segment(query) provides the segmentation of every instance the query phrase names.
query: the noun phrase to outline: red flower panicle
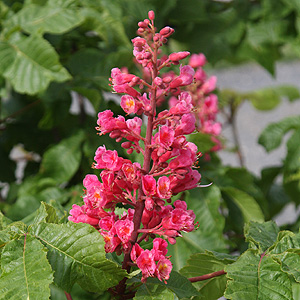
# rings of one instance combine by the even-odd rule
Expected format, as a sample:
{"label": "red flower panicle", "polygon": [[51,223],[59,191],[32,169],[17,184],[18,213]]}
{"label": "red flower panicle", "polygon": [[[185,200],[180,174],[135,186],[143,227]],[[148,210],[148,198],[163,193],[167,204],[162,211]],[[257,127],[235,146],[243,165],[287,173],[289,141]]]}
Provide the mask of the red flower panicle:
{"label": "red flower panicle", "polygon": [[[195,215],[192,210],[188,210],[185,201],[177,200],[171,205],[173,195],[197,187],[201,178],[200,173],[194,168],[199,155],[196,145],[188,141],[185,137],[196,130],[212,134],[216,138],[220,132],[220,125],[214,120],[218,109],[216,96],[210,93],[215,89],[216,77],[207,78],[202,68],[206,61],[204,54],[192,55],[188,65],[179,66],[179,75],[169,71],[169,66],[182,64],[182,60],[189,56],[189,52],[179,52],[160,57],[160,49],[174,30],[167,26],[157,33],[154,25],[155,13],[150,10],[148,18],[138,23],[138,36],[132,40],[134,60],[143,67],[143,78],[129,73],[126,69],[112,68],[110,82],[114,92],[123,94],[120,104],[126,115],[142,114],[148,117],[146,137],[141,135],[142,119],[135,116],[126,119],[122,116],[114,116],[112,111],[108,110],[98,113],[97,128],[100,135],[107,134],[118,142],[130,154],[134,151],[145,156],[143,166],[136,162],[132,162],[119,156],[116,150],[107,150],[105,146],[100,146],[95,153],[93,168],[101,170],[99,177],[95,175],[87,175],[83,182],[85,189],[84,206],[73,205],[69,217],[70,221],[87,223],[97,228],[104,239],[106,252],[124,253],[123,268],[129,270],[130,260],[141,269],[143,283],[149,277],[155,277],[164,282],[169,278],[172,267],[170,259],[167,255],[168,242],[174,244],[182,232],[189,232],[195,229]],[[171,109],[157,113],[156,107],[164,96],[170,96]],[[139,244],[144,240],[148,240],[156,235],[161,237],[154,238],[152,249],[143,249]],[[120,215],[116,214],[116,204],[128,205],[132,207]]]}

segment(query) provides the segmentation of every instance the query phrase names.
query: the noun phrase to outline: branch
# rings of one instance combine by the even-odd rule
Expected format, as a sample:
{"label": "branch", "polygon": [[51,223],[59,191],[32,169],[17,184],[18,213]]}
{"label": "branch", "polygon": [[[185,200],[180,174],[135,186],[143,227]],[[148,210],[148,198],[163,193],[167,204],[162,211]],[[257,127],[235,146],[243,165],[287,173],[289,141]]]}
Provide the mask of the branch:
{"label": "branch", "polygon": [[6,117],[4,119],[0,119],[0,124],[4,123],[9,119],[16,117],[21,114],[28,110],[29,109],[33,106],[34,106],[41,102],[41,100],[39,99],[31,103],[17,111]]}
{"label": "branch", "polygon": [[233,105],[233,103],[231,103],[231,115],[229,121],[231,125],[232,129],[232,132],[236,149],[237,154],[239,161],[240,166],[243,167],[245,166],[244,158],[242,153],[240,140],[239,138],[236,121],[236,109]]}
{"label": "branch", "polygon": [[219,270],[221,271],[218,271],[211,273],[200,276],[189,278],[187,279],[191,282],[195,282],[202,281],[216,277],[223,275],[224,275],[227,273],[223,270]]}

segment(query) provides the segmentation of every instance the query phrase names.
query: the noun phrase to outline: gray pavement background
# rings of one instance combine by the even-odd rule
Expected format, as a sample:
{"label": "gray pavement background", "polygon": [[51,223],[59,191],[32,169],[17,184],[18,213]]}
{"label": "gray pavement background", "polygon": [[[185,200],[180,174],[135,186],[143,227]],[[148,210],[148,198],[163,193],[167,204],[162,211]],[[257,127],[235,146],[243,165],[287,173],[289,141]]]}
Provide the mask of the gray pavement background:
{"label": "gray pavement background", "polygon": [[[285,148],[282,144],[281,148],[268,153],[266,153],[263,147],[256,143],[261,132],[269,123],[278,121],[288,116],[296,115],[300,115],[300,99],[293,102],[283,99],[280,105],[273,110],[269,111],[258,111],[249,102],[244,102],[239,109],[237,115],[238,134],[240,139],[245,160],[246,166],[249,170],[258,175],[261,169],[266,166],[279,164],[281,159],[285,157]],[[272,78],[270,74],[261,67],[257,65],[251,64],[223,70],[217,70],[213,72],[218,78],[217,86],[221,89],[228,88],[243,92],[250,91],[257,89],[273,86],[284,85],[282,84],[294,85],[300,89],[300,61],[293,61],[278,63],[276,69],[276,78]],[[235,154],[231,154],[225,151],[221,151],[222,162],[237,166],[238,162]],[[224,128],[223,134],[229,141],[229,147],[233,140],[230,128]]]}
{"label": "gray pavement background", "polygon": [[[280,105],[273,110],[269,111],[258,111],[248,102],[244,102],[237,111],[237,120],[238,134],[241,144],[241,148],[245,161],[246,168],[256,175],[259,175],[262,168],[269,166],[279,165],[281,161],[285,157],[286,151],[284,143],[289,138],[286,136],[281,146],[277,149],[269,153],[266,152],[263,147],[257,143],[259,135],[262,131],[269,123],[278,121],[289,116],[300,115],[300,99],[291,102],[284,98]],[[228,88],[243,92],[251,91],[257,89],[285,84],[296,86],[300,91],[300,61],[287,61],[276,64],[276,77],[274,78],[265,70],[257,64],[249,64],[227,69],[216,70],[212,73],[217,76],[218,80],[217,86],[221,89]],[[300,211],[296,209],[294,205],[290,204],[285,209],[275,220],[280,225],[286,223],[293,222],[297,217]],[[220,153],[220,157],[225,165],[239,166],[237,155],[223,150]],[[228,140],[228,146],[233,145],[233,136],[230,128],[225,128],[222,132],[223,136]]]}

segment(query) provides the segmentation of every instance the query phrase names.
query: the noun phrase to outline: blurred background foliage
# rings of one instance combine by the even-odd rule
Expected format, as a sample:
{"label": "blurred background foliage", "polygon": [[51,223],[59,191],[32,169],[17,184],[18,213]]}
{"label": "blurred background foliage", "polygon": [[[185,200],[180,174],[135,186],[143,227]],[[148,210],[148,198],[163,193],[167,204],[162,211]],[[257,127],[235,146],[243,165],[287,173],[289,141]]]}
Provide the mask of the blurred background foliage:
{"label": "blurred background foliage", "polygon": [[[35,211],[42,201],[53,204],[65,217],[72,204],[82,202],[82,180],[87,173],[93,172],[91,166],[96,148],[104,144],[110,149],[117,149],[122,156],[126,155],[122,148],[110,138],[96,135],[96,113],[109,108],[116,114],[122,114],[121,108],[115,103],[113,95],[106,93],[111,90],[108,79],[112,68],[126,66],[132,73],[137,71],[132,59],[132,46],[130,40],[136,36],[137,22],[146,18],[148,10],[156,11],[158,29],[167,25],[174,28],[175,32],[168,44],[167,52],[188,50],[193,53],[204,53],[211,67],[225,67],[250,61],[258,63],[275,76],[275,63],[280,59],[300,57],[300,5],[298,0],[240,0],[236,1],[180,0],[36,0],[15,1],[2,0],[0,4],[0,167],[1,196],[0,208],[11,220],[22,220],[29,225],[33,220]],[[210,188],[187,192],[184,196],[190,208],[195,210],[199,227],[197,231],[184,236],[171,249],[175,271],[180,269],[192,253],[208,250],[226,252],[242,252],[245,247],[243,236],[244,222],[251,220],[262,221],[272,219],[289,202],[300,203],[300,116],[293,116],[269,125],[262,133],[258,142],[268,151],[277,149],[288,132],[292,132],[287,142],[287,155],[283,162],[262,170],[259,178],[243,167],[235,168],[223,165],[216,153],[211,153],[211,161],[200,161],[203,183],[215,183]],[[234,129],[236,111],[243,101],[250,101],[257,110],[272,110],[284,95],[293,101],[299,98],[299,91],[290,85],[277,88],[268,88],[246,93],[229,90],[218,90],[220,111],[227,114],[227,120]],[[204,145],[211,140],[200,134],[196,139],[200,151],[206,151],[211,148]],[[24,174],[16,178],[16,168],[24,165]],[[298,230],[300,220],[291,225],[289,229]],[[55,295],[60,292],[53,288]],[[12,155],[18,147],[17,155]],[[69,109],[77,105],[77,109]]]}

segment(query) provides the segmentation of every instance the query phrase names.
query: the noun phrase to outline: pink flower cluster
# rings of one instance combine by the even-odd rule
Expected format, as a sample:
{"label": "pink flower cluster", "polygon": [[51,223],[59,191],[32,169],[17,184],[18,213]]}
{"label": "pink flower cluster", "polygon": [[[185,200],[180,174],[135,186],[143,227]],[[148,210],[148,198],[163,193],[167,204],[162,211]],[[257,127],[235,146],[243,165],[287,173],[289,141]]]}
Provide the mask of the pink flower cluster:
{"label": "pink flower cluster", "polygon": [[172,269],[172,265],[170,261],[166,256],[168,250],[167,249],[168,243],[164,240],[160,238],[155,238],[153,241],[153,248],[150,250],[147,249],[145,250],[140,247],[139,244],[135,244],[132,249],[131,256],[132,261],[137,264],[137,266],[141,269],[142,273],[142,282],[146,282],[145,281],[147,277],[157,277],[160,281],[167,280],[169,277],[170,269]]}
{"label": "pink flower cluster", "polygon": [[217,78],[214,75],[208,78],[205,72],[202,67],[206,64],[206,57],[202,54],[194,54],[190,57],[189,64],[191,67],[196,68],[195,77],[195,85],[191,88],[188,89],[193,99],[194,104],[197,108],[196,117],[197,115],[197,125],[199,130],[205,133],[208,133],[218,137],[221,131],[221,124],[218,122],[216,122],[216,116],[218,112],[218,99],[216,95],[211,93],[216,87]]}
{"label": "pink flower cluster", "polygon": [[[222,128],[221,123],[216,121],[216,117],[218,112],[218,99],[216,95],[212,93],[216,87],[217,78],[214,76],[207,78],[207,75],[203,69],[203,67],[207,61],[203,53],[191,55],[189,62],[189,66],[195,69],[194,84],[186,88],[189,92],[192,98],[192,102],[195,107],[196,126],[198,131],[207,134],[211,135],[211,139],[216,145],[209,151],[219,151],[222,147],[220,139],[218,138],[221,132]],[[172,100],[176,102],[174,98]]]}
{"label": "pink flower cluster", "polygon": [[[134,150],[144,156],[143,166],[119,156],[116,150],[109,150],[104,146],[100,146],[95,153],[93,168],[101,170],[100,175],[87,175],[83,182],[85,188],[84,205],[74,205],[70,211],[69,221],[89,223],[98,230],[104,239],[106,252],[115,252],[119,255],[124,253],[123,268],[129,270],[132,264],[141,269],[143,282],[150,276],[163,281],[168,280],[172,267],[170,259],[167,255],[167,242],[174,244],[182,232],[189,232],[195,229],[195,215],[192,210],[188,210],[185,201],[178,200],[171,204],[173,195],[199,186],[201,176],[195,167],[200,154],[195,145],[185,138],[201,126],[202,130],[208,131],[207,122],[213,122],[217,107],[216,98],[209,93],[215,88],[215,77],[206,80],[201,66],[206,62],[203,56],[191,56],[189,65],[180,65],[178,77],[174,72],[161,73],[162,69],[175,65],[188,56],[190,52],[179,52],[160,57],[160,48],[175,30],[167,26],[157,33],[154,24],[154,12],[150,11],[147,19],[139,23],[138,36],[132,40],[136,61],[143,66],[145,77],[141,78],[118,68],[112,69],[110,81],[114,92],[125,94],[121,98],[121,106],[126,114],[143,114],[148,118],[145,137],[141,135],[142,119],[137,117],[114,116],[112,111],[108,110],[98,113],[97,128],[100,135],[108,134],[119,143],[130,155]],[[157,113],[156,107],[162,97],[171,95],[172,108]],[[143,249],[141,243],[150,239],[154,237],[152,249]],[[120,215],[115,212],[120,205],[127,205],[131,207]],[[216,125],[212,125],[211,133],[217,135]],[[199,100],[202,106],[199,110]]]}

